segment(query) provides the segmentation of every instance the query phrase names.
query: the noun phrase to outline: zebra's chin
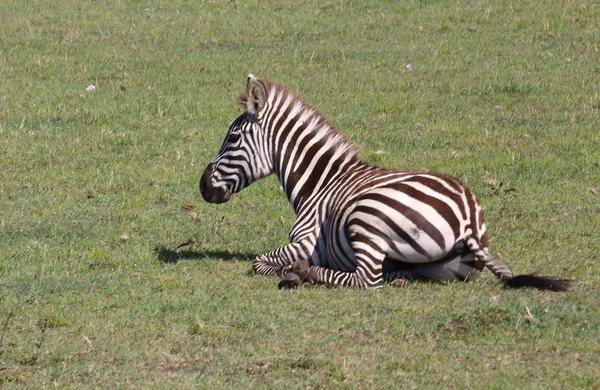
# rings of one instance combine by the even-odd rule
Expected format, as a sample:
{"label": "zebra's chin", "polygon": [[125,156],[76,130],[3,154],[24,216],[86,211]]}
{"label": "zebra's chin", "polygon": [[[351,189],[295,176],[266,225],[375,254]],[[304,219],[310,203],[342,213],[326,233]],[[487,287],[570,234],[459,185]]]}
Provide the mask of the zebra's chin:
{"label": "zebra's chin", "polygon": [[203,182],[201,180],[200,185],[200,191],[204,200],[210,203],[217,204],[224,203],[228,201],[231,197],[231,193],[227,190],[221,187],[212,187],[214,186],[207,187],[203,186]]}

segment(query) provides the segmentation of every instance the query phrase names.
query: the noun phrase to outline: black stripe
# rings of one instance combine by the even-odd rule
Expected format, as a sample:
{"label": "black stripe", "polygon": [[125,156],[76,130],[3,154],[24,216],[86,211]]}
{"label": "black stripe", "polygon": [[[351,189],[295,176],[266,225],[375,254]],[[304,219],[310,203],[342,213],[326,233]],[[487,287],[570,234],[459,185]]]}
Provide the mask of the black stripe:
{"label": "black stripe", "polygon": [[[445,251],[445,240],[443,234],[428,220],[424,216],[414,209],[394,199],[378,193],[368,193],[361,197],[361,199],[371,199],[386,205],[399,212],[412,222],[421,230],[425,232],[428,236],[432,238],[441,249]],[[421,201],[418,197],[417,200]]]}
{"label": "black stripe", "polygon": [[[310,121],[306,121],[296,129],[291,138],[287,146],[287,148],[283,149],[284,143],[288,135],[287,133],[291,130],[296,123],[296,119],[288,124],[289,130],[285,129],[282,134],[280,139],[280,143],[276,149],[281,154],[275,157],[280,159],[281,170],[279,176],[284,175],[286,171],[289,164],[294,164],[295,162],[291,160],[291,154],[297,144],[298,139],[300,136],[306,129]],[[301,117],[303,110],[301,110],[298,117]],[[303,149],[298,149],[298,152],[301,153]],[[281,155],[282,150],[284,155]]]}
{"label": "black stripe", "polygon": [[[406,182],[416,182],[426,186],[432,190],[446,197],[451,199],[459,208],[463,219],[467,218],[465,206],[464,201],[460,195],[453,192],[449,190],[438,181],[437,180],[422,176],[416,176],[411,178]],[[436,174],[431,175],[444,180],[444,182],[449,184],[453,187],[451,182],[447,180],[443,177]],[[456,189],[460,192],[460,187]]]}
{"label": "black stripe", "polygon": [[402,182],[400,183],[394,183],[394,188],[413,198],[429,205],[435,209],[449,224],[453,231],[454,237],[456,238],[460,236],[460,223],[452,208],[445,202],[439,199],[424,193],[407,184]]}
{"label": "black stripe", "polygon": [[[430,257],[428,253],[406,232],[386,215],[379,210],[369,206],[364,205],[360,205],[354,208],[353,213],[359,212],[371,215],[379,219],[392,229],[398,236],[412,247],[418,253],[429,259]],[[350,226],[354,224],[358,225],[368,231],[372,231],[374,230],[373,226],[357,218],[351,218],[348,222]],[[356,238],[352,237],[353,241]]]}

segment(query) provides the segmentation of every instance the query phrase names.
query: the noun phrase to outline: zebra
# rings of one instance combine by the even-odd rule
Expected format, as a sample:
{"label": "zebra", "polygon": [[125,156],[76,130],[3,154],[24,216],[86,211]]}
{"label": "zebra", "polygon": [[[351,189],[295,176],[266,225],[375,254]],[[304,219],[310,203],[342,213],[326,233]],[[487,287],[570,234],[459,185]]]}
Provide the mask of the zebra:
{"label": "zebra", "polygon": [[245,111],[230,124],[219,152],[203,173],[199,186],[202,197],[209,203],[222,203],[255,181],[275,172],[296,215],[296,219],[289,234],[290,244],[255,257],[251,266],[259,274],[280,276],[279,288],[296,288],[305,282],[364,288],[380,288],[386,280],[395,286],[406,286],[414,280],[428,280],[444,282],[474,280],[486,267],[507,287],[533,287],[544,290],[565,291],[569,288],[569,280],[533,275],[515,275],[508,264],[488,253],[488,237],[481,204],[471,190],[454,177],[425,170],[394,170],[368,164],[360,158],[357,146],[341,133],[313,106],[302,101],[296,93],[282,85],[258,78],[249,74],[246,89],[238,99]]}

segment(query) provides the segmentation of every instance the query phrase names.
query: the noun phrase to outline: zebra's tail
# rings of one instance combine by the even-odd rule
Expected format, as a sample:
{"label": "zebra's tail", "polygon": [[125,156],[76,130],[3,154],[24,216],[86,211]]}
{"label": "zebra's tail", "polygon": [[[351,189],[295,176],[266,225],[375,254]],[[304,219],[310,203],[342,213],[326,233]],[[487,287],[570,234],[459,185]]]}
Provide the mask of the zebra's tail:
{"label": "zebra's tail", "polygon": [[467,244],[475,256],[477,260],[481,261],[496,277],[498,277],[505,287],[513,288],[532,287],[542,290],[548,290],[558,292],[563,292],[568,290],[570,286],[570,281],[554,277],[540,276],[534,274],[514,275],[509,265],[500,259],[489,255],[487,251],[482,248],[478,239],[473,237],[467,240]]}
{"label": "zebra's tail", "polygon": [[519,275],[515,276],[511,279],[504,281],[504,286],[512,288],[533,287],[543,290],[548,290],[558,292],[563,292],[568,290],[570,286],[570,280],[560,279],[555,277],[539,276],[532,274],[526,274],[524,275]]}

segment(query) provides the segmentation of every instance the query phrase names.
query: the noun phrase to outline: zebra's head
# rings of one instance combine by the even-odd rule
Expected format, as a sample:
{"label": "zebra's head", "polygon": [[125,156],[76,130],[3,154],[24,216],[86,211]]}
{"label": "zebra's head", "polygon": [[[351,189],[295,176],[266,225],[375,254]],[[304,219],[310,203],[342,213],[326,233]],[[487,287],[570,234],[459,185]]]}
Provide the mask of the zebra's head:
{"label": "zebra's head", "polygon": [[248,80],[246,91],[240,98],[240,103],[246,110],[229,125],[227,134],[217,155],[204,171],[199,185],[201,194],[205,200],[211,203],[223,203],[228,201],[233,194],[238,192],[255,181],[268,175],[273,172],[273,166],[270,154],[266,148],[268,144],[263,126],[263,118],[267,101],[267,92],[265,84],[250,74]]}

